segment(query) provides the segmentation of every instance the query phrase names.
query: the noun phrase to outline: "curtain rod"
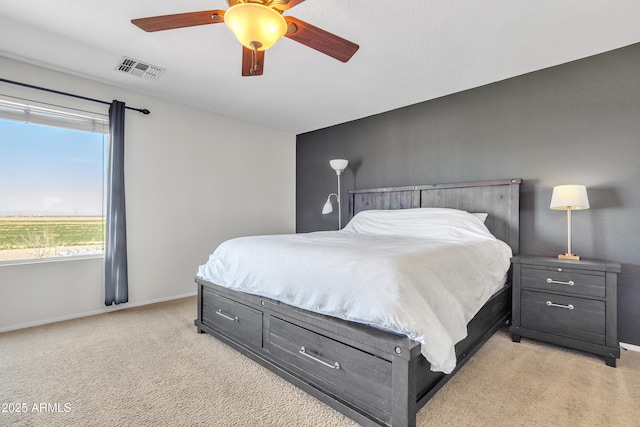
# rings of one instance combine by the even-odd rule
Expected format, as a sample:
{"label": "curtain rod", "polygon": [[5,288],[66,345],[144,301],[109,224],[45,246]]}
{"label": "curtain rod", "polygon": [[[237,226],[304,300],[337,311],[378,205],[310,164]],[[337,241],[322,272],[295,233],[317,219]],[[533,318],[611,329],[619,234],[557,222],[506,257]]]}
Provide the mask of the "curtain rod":
{"label": "curtain rod", "polygon": [[[14,81],[0,78],[0,82],[2,82],[21,86],[29,88],[53,93],[72,97],[76,98],[109,105],[112,103],[96,99],[73,94],[69,93],[46,88],[42,87]],[[150,114],[150,111],[147,109],[141,109],[130,107],[125,105],[125,108],[128,109],[140,112],[146,115]]]}

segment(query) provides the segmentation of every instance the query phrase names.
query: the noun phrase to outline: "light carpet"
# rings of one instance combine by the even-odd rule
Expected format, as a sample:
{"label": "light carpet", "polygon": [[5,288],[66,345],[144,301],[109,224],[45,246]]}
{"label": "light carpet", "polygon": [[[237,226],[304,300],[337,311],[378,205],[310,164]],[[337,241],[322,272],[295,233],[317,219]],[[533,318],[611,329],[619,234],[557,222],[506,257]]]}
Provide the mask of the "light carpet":
{"label": "light carpet", "polygon": [[[196,298],[183,299],[0,334],[0,426],[353,426],[357,424],[209,335],[197,333],[193,321],[196,316]],[[417,426],[640,426],[640,353],[624,351],[616,369],[608,367],[600,357],[524,339],[519,344],[513,343],[504,329],[493,336],[417,415]]]}

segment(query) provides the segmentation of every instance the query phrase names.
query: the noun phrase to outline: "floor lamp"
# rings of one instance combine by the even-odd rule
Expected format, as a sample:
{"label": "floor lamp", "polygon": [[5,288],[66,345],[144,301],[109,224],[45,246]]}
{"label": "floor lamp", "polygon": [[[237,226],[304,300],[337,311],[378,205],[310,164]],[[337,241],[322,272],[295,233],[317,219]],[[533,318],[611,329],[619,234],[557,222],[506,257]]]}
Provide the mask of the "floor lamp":
{"label": "floor lamp", "polygon": [[572,210],[578,210],[589,209],[589,203],[585,185],[563,185],[554,187],[551,200],[550,208],[556,210],[567,210],[568,246],[567,253],[557,255],[561,259],[568,259],[579,260],[580,257],[572,253],[572,249],[571,245],[572,235],[571,214]]}
{"label": "floor lamp", "polygon": [[337,189],[337,193],[332,193],[328,196],[327,200],[324,205],[322,210],[322,214],[327,214],[333,212],[333,207],[331,203],[331,196],[335,196],[337,200],[338,209],[339,229],[343,228],[342,227],[341,214],[342,216],[341,203],[341,183],[340,178],[342,173],[348,165],[348,160],[344,159],[334,159],[329,161],[330,165],[336,172],[338,180]]}

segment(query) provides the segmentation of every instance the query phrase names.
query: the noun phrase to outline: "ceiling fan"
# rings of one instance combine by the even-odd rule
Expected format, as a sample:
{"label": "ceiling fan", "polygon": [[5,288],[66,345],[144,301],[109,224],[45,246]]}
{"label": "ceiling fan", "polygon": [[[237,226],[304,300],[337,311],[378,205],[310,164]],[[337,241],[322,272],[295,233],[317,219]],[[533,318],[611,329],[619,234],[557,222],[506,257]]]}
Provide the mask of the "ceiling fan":
{"label": "ceiling fan", "polygon": [[347,62],[360,47],[356,44],[291,16],[283,16],[282,13],[305,1],[303,0],[226,0],[229,6],[228,10],[210,10],[133,19],[132,23],[145,31],[150,32],[211,24],[225,23],[243,45],[242,76],[255,76],[263,74],[264,58],[264,51],[270,47],[280,38],[284,36],[343,62]]}

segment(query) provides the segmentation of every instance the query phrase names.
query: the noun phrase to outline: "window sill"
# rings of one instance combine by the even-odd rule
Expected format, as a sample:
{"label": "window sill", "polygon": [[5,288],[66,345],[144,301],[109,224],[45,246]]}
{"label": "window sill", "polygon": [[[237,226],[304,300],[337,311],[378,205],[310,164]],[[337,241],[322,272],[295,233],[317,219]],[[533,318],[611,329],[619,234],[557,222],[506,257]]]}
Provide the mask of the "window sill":
{"label": "window sill", "polygon": [[40,258],[30,259],[8,260],[0,261],[0,268],[6,266],[11,266],[31,264],[55,263],[60,262],[76,261],[83,260],[100,258],[104,258],[104,253],[100,254],[96,254],[80,255],[60,257]]}

